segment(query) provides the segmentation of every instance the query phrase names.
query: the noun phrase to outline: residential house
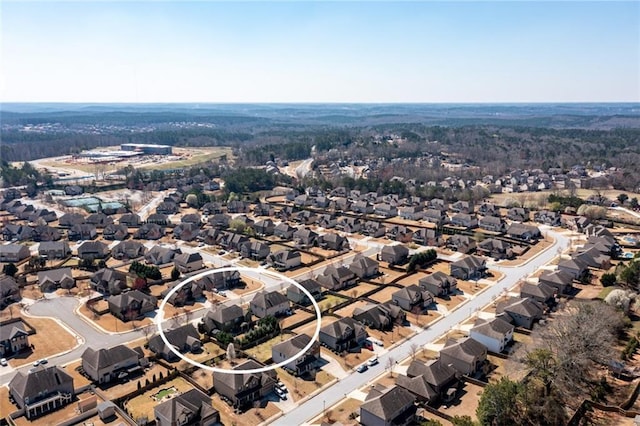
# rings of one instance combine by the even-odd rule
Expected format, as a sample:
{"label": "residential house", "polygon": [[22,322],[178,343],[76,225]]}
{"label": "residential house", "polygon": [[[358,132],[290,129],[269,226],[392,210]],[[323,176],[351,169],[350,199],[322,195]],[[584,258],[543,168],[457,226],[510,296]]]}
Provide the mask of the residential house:
{"label": "residential house", "polygon": [[447,211],[447,208],[443,199],[437,198],[433,198],[427,202],[427,207],[430,209],[435,209],[443,211]]}
{"label": "residential house", "polygon": [[440,359],[436,359],[424,363],[414,359],[410,364],[407,370],[406,376],[399,375],[396,381],[397,385],[403,387],[408,390],[420,400],[424,401],[430,405],[434,405],[440,401],[450,401],[454,399],[460,385],[460,381],[456,370],[452,367],[446,364]]}
{"label": "residential house", "polygon": [[220,213],[209,217],[208,222],[211,226],[217,229],[227,229],[229,226],[232,217],[227,214],[224,214]]}
{"label": "residential house", "polygon": [[168,215],[172,215],[178,213],[179,209],[179,205],[177,203],[168,201],[164,201],[159,204],[156,209],[155,212],[159,214]]}
{"label": "residential house", "polygon": [[499,207],[492,203],[484,202],[484,203],[480,205],[478,209],[478,213],[484,216],[500,216],[500,212]]}
{"label": "residential house", "polygon": [[385,262],[391,265],[401,265],[407,262],[409,254],[409,249],[403,245],[399,244],[395,245],[385,245],[382,249],[378,256],[378,260]]}
{"label": "residential house", "polygon": [[398,215],[398,211],[397,207],[387,203],[379,203],[374,205],[374,214],[388,218],[396,217]]}
{"label": "residential house", "polygon": [[107,300],[110,313],[124,322],[140,318],[147,313],[155,310],[157,306],[157,299],[154,297],[143,293],[138,290],[132,290],[115,295],[111,295]]}
{"label": "residential house", "polygon": [[106,240],[125,240],[128,236],[128,227],[125,225],[120,224],[120,225],[113,224],[109,224],[104,227],[103,232],[103,238]]}
{"label": "residential house", "polygon": [[413,237],[413,231],[409,228],[403,225],[393,225],[388,227],[386,233],[386,237],[389,239],[404,243],[411,242]]}
{"label": "residential house", "polygon": [[269,255],[267,259],[270,265],[276,269],[280,271],[286,271],[298,267],[302,264],[302,257],[300,252],[296,250],[287,249],[283,249]]}
{"label": "residential house", "polygon": [[363,226],[363,221],[359,219],[352,217],[347,217],[343,216],[338,219],[334,229],[348,233],[356,233],[360,232]]}
{"label": "residential house", "polygon": [[551,307],[556,304],[555,297],[556,289],[553,287],[548,285],[543,282],[538,282],[538,284],[532,284],[524,281],[521,285],[520,298],[531,298],[535,300],[541,304]]}
{"label": "residential house", "polygon": [[212,291],[237,287],[241,282],[241,277],[239,271],[235,270],[229,270],[225,271],[218,271],[207,275],[195,281],[201,282],[205,291]]}
{"label": "residential house", "polygon": [[337,197],[330,201],[329,210],[340,211],[351,211],[351,201],[350,201],[345,197]]}
{"label": "residential house", "polygon": [[349,269],[343,266],[334,267],[332,264],[324,269],[324,271],[317,278],[318,283],[329,290],[338,291],[355,284],[357,281],[356,275]]}
{"label": "residential house", "polygon": [[556,212],[548,210],[540,210],[534,213],[534,221],[543,224],[551,226],[561,226],[561,216],[560,212]]}
{"label": "residential house", "polygon": [[319,334],[319,339],[322,344],[337,353],[349,350],[353,348],[360,347],[368,337],[365,326],[361,323],[351,318],[341,318],[341,319],[322,327]]}
{"label": "residential house", "polygon": [[118,379],[126,378],[130,373],[140,370],[140,362],[143,355],[125,345],[118,345],[108,349],[104,348],[98,349],[87,347],[81,357],[83,370],[91,379],[94,383],[105,384]]}
{"label": "residential house", "polygon": [[512,223],[508,228],[506,232],[509,237],[513,238],[527,241],[536,240],[540,239],[542,235],[538,227],[531,225],[524,224],[520,223]]}
{"label": "residential house", "polygon": [[448,222],[448,217],[444,210],[436,209],[427,209],[423,215],[423,219],[430,223],[432,223],[439,227],[443,225]]}
{"label": "residential house", "polygon": [[28,338],[29,334],[24,323],[21,319],[10,319],[0,323],[0,357],[8,357],[21,351],[29,347],[30,346]]}
{"label": "residential house", "polygon": [[[204,284],[198,281],[194,280],[182,286],[167,299],[168,303],[176,307],[181,307],[189,304],[193,304],[197,299],[202,298],[203,294]],[[166,289],[161,292],[161,296],[163,299],[167,297],[170,292],[180,283],[174,282],[168,285]]]}
{"label": "residential house", "polygon": [[51,259],[63,259],[71,255],[71,249],[66,241],[44,241],[39,244],[38,251],[39,255],[46,258]]}
{"label": "residential house", "polygon": [[109,247],[105,244],[100,241],[86,241],[80,245],[77,250],[78,252],[78,256],[82,259],[88,259],[92,260],[97,259],[102,259],[108,256],[110,253]]}
{"label": "residential house", "polygon": [[78,185],[69,185],[64,187],[64,191],[66,195],[75,196],[80,195],[84,192],[83,191],[82,187]]}
{"label": "residential house", "polygon": [[475,215],[468,214],[464,213],[457,213],[451,217],[450,222],[451,226],[461,227],[466,229],[470,229],[478,227],[478,221]]}
{"label": "residential house", "polygon": [[158,404],[154,408],[155,425],[160,426],[195,425],[200,426],[212,426],[220,424],[220,413],[211,405],[211,397],[197,389],[191,389]]}
{"label": "residential house", "polygon": [[364,426],[406,426],[415,424],[415,416],[417,409],[415,402],[416,399],[413,394],[404,388],[397,385],[387,388],[382,385],[378,384],[369,392],[364,402],[360,406],[360,424]]}
{"label": "residential house", "polygon": [[257,221],[254,225],[253,228],[257,236],[268,236],[273,235],[276,226],[271,219],[265,219]]}
{"label": "residential house", "polygon": [[266,259],[270,253],[270,249],[269,245],[260,241],[252,240],[245,243],[240,246],[240,253],[243,258],[247,258],[260,261]]}
{"label": "residential house", "polygon": [[349,243],[347,238],[335,233],[326,233],[326,234],[319,236],[317,240],[318,246],[326,250],[330,250],[339,251],[349,250]]}
{"label": "residential house", "polygon": [[386,233],[386,229],[384,225],[380,222],[374,221],[366,221],[361,227],[360,233],[365,236],[369,236],[375,238],[383,237]]}
{"label": "residential house", "polygon": [[175,255],[174,260],[174,266],[182,273],[186,273],[196,271],[202,269],[204,266],[202,257],[200,253],[194,252],[196,253],[182,253]]}
{"label": "residential house", "polygon": [[456,278],[464,280],[475,280],[483,277],[487,269],[486,264],[486,260],[478,256],[468,255],[461,259],[450,264],[450,275]]}
{"label": "residential house", "polygon": [[429,292],[433,295],[439,297],[447,296],[455,293],[457,289],[457,280],[453,277],[446,274],[440,271],[437,271],[429,275],[420,279],[418,284],[421,289]]}
{"label": "residential house", "polygon": [[304,306],[311,305],[311,300],[307,294],[298,286],[302,287],[310,293],[314,300],[319,300],[322,296],[322,289],[319,283],[312,279],[308,279],[298,282],[299,286],[291,285],[287,288],[287,299],[293,303]]}
{"label": "residential house", "polygon": [[95,225],[85,224],[78,224],[71,226],[68,232],[68,238],[70,241],[91,240],[95,239],[97,236],[97,231]]}
{"label": "residential house", "polygon": [[481,343],[469,337],[457,341],[450,339],[447,340],[444,347],[440,350],[439,357],[444,364],[452,366],[459,374],[464,375],[472,376],[479,372],[484,372],[485,365],[487,358],[487,348]]}
{"label": "residential house", "polygon": [[277,225],[274,229],[274,236],[287,240],[293,239],[293,235],[298,230],[285,222],[281,222],[281,223]]}
{"label": "residential house", "polygon": [[359,201],[355,201],[357,202],[351,204],[351,209],[354,213],[365,214],[371,214],[374,212],[374,208],[372,204],[367,201],[363,201],[361,200]]}
{"label": "residential house", "polygon": [[476,241],[472,238],[466,235],[454,234],[447,239],[446,246],[449,250],[456,251],[465,254],[473,253],[476,249]]}
{"label": "residential house", "polygon": [[305,210],[294,213],[291,219],[294,222],[305,225],[310,225],[316,223],[317,217],[318,217],[316,213],[308,210]]}
{"label": "residential house", "polygon": [[155,425],[160,426],[194,425],[199,426],[212,426],[220,424],[220,414],[212,405],[210,396],[197,389],[191,389],[158,404],[154,408]]}
{"label": "residential house", "polygon": [[470,331],[469,337],[485,346],[490,352],[497,353],[502,353],[513,340],[514,326],[502,318],[496,317],[489,320],[479,319],[475,322],[474,326]]}
{"label": "residential house", "polygon": [[28,247],[23,245],[11,243],[12,244],[0,245],[0,262],[18,262],[27,258],[30,257],[30,252]]}
{"label": "residential house", "polygon": [[0,275],[0,310],[2,310],[12,303],[20,302],[21,298],[20,288],[15,279],[15,278],[5,275]]}
{"label": "residential house", "polygon": [[92,225],[98,228],[103,228],[108,225],[114,223],[113,219],[101,212],[91,214],[86,218],[85,223]]}
{"label": "residential house", "polygon": [[253,314],[254,315],[259,318],[264,318],[268,316],[279,316],[285,314],[290,308],[290,303],[286,296],[276,291],[272,291],[268,292],[263,290],[255,294],[250,303],[250,309]]}
{"label": "residential house", "polygon": [[112,256],[117,259],[135,259],[144,256],[146,251],[146,247],[142,243],[138,241],[129,240],[127,241],[122,241],[115,246],[112,250]]}
{"label": "residential house", "polygon": [[170,225],[171,223],[170,219],[169,219],[168,215],[161,213],[153,213],[148,216],[146,220],[147,224],[154,224],[162,226]]}
{"label": "residential house", "polygon": [[580,249],[575,253],[571,255],[574,260],[578,260],[584,262],[588,267],[602,269],[609,269],[611,265],[610,264],[611,257],[609,255],[602,253],[596,246],[592,246],[588,248],[584,247]]}
{"label": "residential house", "polygon": [[500,217],[490,216],[486,216],[479,219],[478,225],[481,229],[492,232],[503,233],[506,231],[506,224],[504,220]]}
{"label": "residential house", "polygon": [[60,240],[62,236],[60,230],[47,225],[37,225],[33,230],[33,235],[32,237],[35,242],[41,242],[56,241]]}
{"label": "residential house", "polygon": [[318,216],[317,225],[325,229],[329,229],[334,228],[337,224],[337,219],[335,215],[326,213],[328,214],[322,214]]}
{"label": "residential house", "polygon": [[439,247],[443,245],[444,241],[441,234],[437,229],[426,228],[422,228],[415,231],[412,236],[412,241],[417,244],[424,246],[430,246]]}
{"label": "residential house", "polygon": [[486,238],[476,245],[476,252],[480,255],[491,257],[497,260],[506,259],[511,259],[524,252],[524,247],[513,245],[505,241],[494,238]]}
{"label": "residential house", "polygon": [[25,417],[30,420],[47,413],[58,409],[72,402],[75,394],[74,389],[73,378],[60,367],[54,365],[44,368],[43,366],[27,372],[18,371],[9,383],[9,394],[15,403],[19,408],[24,410]]}
{"label": "residential house", "polygon": [[181,223],[173,228],[173,234],[174,238],[179,240],[186,241],[192,241],[196,239],[200,233],[200,226],[194,223],[187,222],[185,223]]}
{"label": "residential house", "polygon": [[53,222],[57,220],[57,214],[53,211],[46,209],[38,209],[33,212],[29,218],[29,221],[35,223],[41,220],[47,223]]}
{"label": "residential house", "polygon": [[349,268],[358,278],[363,279],[378,276],[379,274],[379,263],[375,260],[368,257],[363,256],[362,254],[357,254],[352,262],[349,266]]}
{"label": "residential house", "polygon": [[181,223],[191,223],[197,225],[198,227],[202,225],[202,218],[199,214],[195,213],[191,213],[189,214],[185,214],[181,219]]}
{"label": "residential house", "polygon": [[223,207],[221,203],[215,202],[211,202],[204,204],[201,209],[204,215],[214,215],[223,213]]}
{"label": "residential house", "polygon": [[470,202],[466,201],[458,201],[450,205],[450,210],[455,213],[459,213],[470,214],[474,212],[474,204]]}
{"label": "residential house", "polygon": [[314,371],[317,363],[320,359],[320,344],[315,340],[310,348],[302,356],[298,356],[307,345],[311,342],[312,338],[306,334],[299,334],[289,339],[274,345],[271,350],[273,363],[278,363],[290,360],[287,364],[283,365],[283,368],[291,372],[296,376],[301,376]]}
{"label": "residential house", "polygon": [[127,213],[129,214],[124,214],[119,218],[118,223],[122,225],[124,225],[128,227],[139,227],[142,223],[142,221],[139,215],[132,213]]}
{"label": "residential house", "polygon": [[38,272],[38,279],[39,287],[42,292],[50,292],[60,288],[69,290],[76,285],[75,279],[72,274],[71,268],[68,267],[64,268],[54,269]]}
{"label": "residential house", "polygon": [[179,249],[173,249],[156,245],[155,245],[144,255],[145,261],[151,264],[156,265],[162,265],[170,263],[174,260],[175,256],[180,254],[183,252]]}
{"label": "residential house", "polygon": [[360,307],[356,307],[353,311],[352,318],[372,328],[382,330],[389,330],[397,323],[401,324],[405,322],[406,318],[406,314],[397,306],[389,303],[383,304],[376,304],[370,303]]}
{"label": "residential house", "polygon": [[297,247],[306,248],[313,247],[317,245],[318,234],[308,228],[301,227],[296,230],[293,234],[293,239]]}
{"label": "residential house", "polygon": [[410,206],[403,206],[398,209],[398,215],[402,218],[408,220],[413,220],[417,221],[422,219],[425,213],[422,205],[412,205]]}
{"label": "residential house", "polygon": [[563,272],[569,275],[574,279],[579,280],[586,276],[589,271],[587,263],[580,259],[576,258],[571,258],[569,259],[561,260],[558,264],[558,270]]}
{"label": "residential house", "polygon": [[561,270],[556,270],[554,271],[547,271],[543,272],[539,278],[539,282],[543,283],[556,289],[557,294],[567,294],[571,292],[573,288],[572,283],[574,277],[570,274]]}
{"label": "residential house", "polygon": [[250,241],[248,237],[244,235],[232,232],[223,232],[220,237],[218,243],[220,246],[226,250],[233,251],[239,251],[242,245]]}
{"label": "residential house", "polygon": [[171,347],[182,353],[187,352],[197,353],[201,350],[202,346],[199,333],[192,324],[187,324],[176,328],[164,330],[164,334],[170,345],[166,344],[159,334],[152,337],[149,341],[149,349],[159,356],[168,361],[174,361],[178,360],[178,356],[171,350]]}
{"label": "residential house", "polygon": [[[220,395],[228,400],[234,408],[241,409],[251,406],[254,401],[258,401],[267,395],[273,392],[276,380],[276,374],[273,370],[257,373],[233,374],[218,372],[214,372],[213,377],[215,391]],[[265,366],[254,360],[249,360],[233,368],[236,370],[253,370],[262,368]]]}
{"label": "residential house", "polygon": [[242,308],[238,305],[234,305],[226,306],[222,304],[216,304],[211,307],[202,318],[201,323],[202,328],[205,333],[210,335],[215,334],[215,330],[223,331],[232,334],[238,334],[244,327],[248,327],[249,318],[249,314],[244,312]]}
{"label": "residential house", "polygon": [[423,289],[414,284],[398,290],[392,294],[392,302],[406,311],[413,312],[422,312],[430,305],[434,302],[433,296],[430,292]]}
{"label": "residential house", "polygon": [[90,281],[91,286],[94,290],[106,295],[115,295],[120,293],[127,288],[127,274],[122,271],[110,268],[102,268],[93,274]]}
{"label": "residential house", "polygon": [[232,200],[234,201],[230,201],[227,205],[227,212],[231,214],[245,213],[249,213],[250,211],[250,204],[244,201],[238,200]]}
{"label": "residential house", "polygon": [[541,304],[530,298],[519,299],[521,298],[510,298],[509,300],[497,303],[496,312],[499,315],[503,315],[505,320],[507,320],[517,326],[531,329],[535,321],[541,320],[544,312]]}
{"label": "residential house", "polygon": [[527,209],[519,207],[513,207],[507,210],[507,218],[512,221],[517,222],[525,222],[529,220],[529,213]]}
{"label": "residential house", "polygon": [[2,239],[5,241],[23,241],[33,239],[34,230],[31,226],[7,223],[2,230]]}
{"label": "residential house", "polygon": [[139,227],[139,229],[135,232],[134,237],[135,239],[154,240],[158,240],[164,236],[165,232],[164,228],[159,225],[155,223],[147,223]]}
{"label": "residential house", "polygon": [[272,217],[274,215],[275,209],[268,203],[259,203],[257,204],[256,204],[253,210],[253,215],[256,217],[264,216],[268,217]]}
{"label": "residential house", "polygon": [[85,224],[85,217],[78,213],[66,213],[59,218],[58,222],[58,226],[65,228],[70,228],[75,225]]}

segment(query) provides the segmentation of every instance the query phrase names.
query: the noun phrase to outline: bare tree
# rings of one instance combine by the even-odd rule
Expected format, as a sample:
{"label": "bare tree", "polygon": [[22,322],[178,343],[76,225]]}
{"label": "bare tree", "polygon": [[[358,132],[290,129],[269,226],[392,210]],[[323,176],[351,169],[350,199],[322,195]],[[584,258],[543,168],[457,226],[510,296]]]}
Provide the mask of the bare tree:
{"label": "bare tree", "polygon": [[150,336],[152,336],[155,332],[156,328],[155,324],[149,324],[141,329],[141,331],[144,335],[147,342],[149,342]]}
{"label": "bare tree", "polygon": [[393,357],[389,357],[386,362],[385,367],[388,371],[389,370],[390,375],[393,379],[393,367],[395,366],[396,362],[394,358]]}
{"label": "bare tree", "polygon": [[419,345],[415,343],[411,343],[409,347],[411,359],[415,361],[416,355],[419,349]]}

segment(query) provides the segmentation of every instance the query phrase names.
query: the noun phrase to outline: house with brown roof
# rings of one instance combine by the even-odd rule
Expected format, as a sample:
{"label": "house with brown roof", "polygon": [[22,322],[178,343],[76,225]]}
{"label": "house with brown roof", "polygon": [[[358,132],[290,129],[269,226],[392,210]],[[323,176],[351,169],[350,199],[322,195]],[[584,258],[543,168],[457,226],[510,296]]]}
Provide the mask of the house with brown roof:
{"label": "house with brown roof", "polygon": [[282,367],[296,376],[301,376],[314,371],[317,367],[317,363],[320,359],[320,345],[317,341],[312,344],[311,348],[302,355],[292,360],[292,358],[300,353],[311,341],[311,337],[306,334],[299,334],[273,346],[271,351],[272,355],[272,359],[275,364],[289,360],[289,362]]}
{"label": "house with brown roof", "polygon": [[131,213],[127,214],[123,214],[119,219],[118,222],[119,224],[124,225],[128,227],[137,227],[141,225],[142,221],[139,215]]}
{"label": "house with brown roof", "polygon": [[500,217],[490,216],[486,216],[481,218],[478,222],[478,226],[482,229],[488,231],[502,233],[506,232],[506,224],[504,220]]}
{"label": "house with brown roof", "polygon": [[484,345],[469,337],[456,341],[452,339],[448,339],[444,347],[440,350],[439,357],[444,364],[452,366],[459,374],[472,376],[479,372],[485,373],[485,368],[487,357],[487,349]]}
{"label": "house with brown roof", "polygon": [[108,297],[107,300],[110,313],[124,322],[140,318],[147,313],[155,310],[157,306],[157,300],[155,297],[143,293],[138,290],[132,290]]}
{"label": "house with brown roof", "polygon": [[80,245],[77,250],[79,258],[84,259],[102,259],[108,256],[110,253],[109,247],[105,244],[100,241],[86,241]]}
{"label": "house with brown roof", "polygon": [[37,225],[33,230],[33,240],[37,242],[41,242],[58,241],[63,237],[59,229],[46,225]]}
{"label": "house with brown roof", "polygon": [[141,242],[132,240],[128,240],[126,241],[122,241],[115,246],[112,250],[112,256],[116,259],[135,259],[144,256],[146,248]]}
{"label": "house with brown roof", "polygon": [[120,224],[118,225],[112,223],[105,226],[103,230],[103,238],[106,240],[125,240],[128,236],[128,226]]}
{"label": "house with brown roof", "polygon": [[77,224],[70,227],[67,236],[68,240],[72,241],[89,240],[94,240],[97,236],[97,231],[95,226],[90,224]]}
{"label": "house with brown roof", "polygon": [[469,337],[482,344],[490,351],[496,353],[502,353],[513,340],[514,326],[502,318],[496,317],[489,320],[479,319],[475,322],[474,326],[470,331]]}
{"label": "house with brown roof", "polygon": [[173,234],[174,238],[184,241],[192,241],[196,239],[200,234],[200,227],[198,224],[189,222],[183,222],[173,228]]}
{"label": "house with brown roof", "polygon": [[138,230],[134,233],[134,238],[138,239],[151,240],[157,240],[163,237],[165,233],[165,229],[157,223],[147,223],[141,226],[140,226]]}
{"label": "house with brown roof", "polygon": [[406,389],[397,385],[387,388],[382,385],[378,384],[369,392],[364,402],[360,407],[360,424],[364,426],[407,426],[415,423],[415,416],[417,409],[415,402],[415,397]]}
{"label": "house with brown roof", "polygon": [[476,249],[476,241],[472,238],[466,235],[454,234],[447,239],[446,244],[447,249],[465,254],[473,253]]}
{"label": "house with brown roof", "polygon": [[128,377],[130,373],[140,371],[140,364],[143,357],[141,353],[124,345],[118,345],[113,347],[97,349],[87,347],[81,357],[83,370],[91,379],[95,383],[101,384]]}
{"label": "house with brown roof", "polygon": [[97,212],[99,213],[94,213],[89,215],[85,220],[86,223],[92,225],[96,227],[101,228],[114,223],[112,218],[101,212]]}

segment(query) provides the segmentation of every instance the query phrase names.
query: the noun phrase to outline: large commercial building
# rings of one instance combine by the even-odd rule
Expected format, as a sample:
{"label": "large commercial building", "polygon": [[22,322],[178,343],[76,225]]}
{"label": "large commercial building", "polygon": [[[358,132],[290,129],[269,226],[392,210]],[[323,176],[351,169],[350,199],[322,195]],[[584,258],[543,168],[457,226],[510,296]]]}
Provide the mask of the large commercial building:
{"label": "large commercial building", "polygon": [[144,144],[140,144],[130,143],[128,144],[121,144],[121,151],[134,151],[141,152],[148,155],[172,155],[172,147],[168,145]]}

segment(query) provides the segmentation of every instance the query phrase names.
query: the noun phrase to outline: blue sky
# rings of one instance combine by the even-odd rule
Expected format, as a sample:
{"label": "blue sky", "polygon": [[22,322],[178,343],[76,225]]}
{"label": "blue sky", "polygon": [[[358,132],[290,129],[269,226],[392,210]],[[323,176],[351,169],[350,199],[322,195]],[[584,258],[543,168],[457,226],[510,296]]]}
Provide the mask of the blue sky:
{"label": "blue sky", "polygon": [[367,2],[363,1],[215,2],[11,2],[2,2],[0,29],[2,53],[0,67],[0,95],[5,102],[472,102],[595,102],[640,100],[640,2],[564,2],[478,1],[456,2]]}

